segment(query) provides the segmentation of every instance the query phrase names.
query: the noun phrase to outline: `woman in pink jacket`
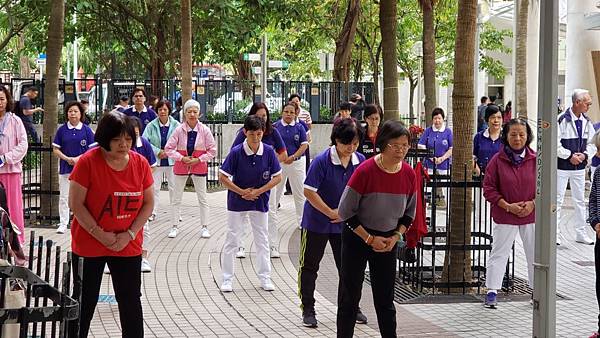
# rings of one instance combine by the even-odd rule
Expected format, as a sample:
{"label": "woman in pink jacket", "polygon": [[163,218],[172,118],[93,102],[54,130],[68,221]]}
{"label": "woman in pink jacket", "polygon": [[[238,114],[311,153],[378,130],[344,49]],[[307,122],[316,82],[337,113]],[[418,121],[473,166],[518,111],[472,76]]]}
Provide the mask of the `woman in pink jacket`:
{"label": "woman in pink jacket", "polygon": [[11,112],[13,100],[9,91],[6,87],[0,85],[0,182],[4,187],[8,201],[8,211],[12,220],[17,226],[20,231],[19,238],[20,243],[25,244],[23,205],[21,186],[22,161],[27,153],[28,145],[26,130],[20,118],[19,118]]}
{"label": "woman in pink jacket", "polygon": [[503,126],[501,139],[505,147],[495,154],[487,165],[483,185],[485,199],[490,203],[493,222],[493,238],[492,249],[487,262],[486,277],[486,286],[488,290],[485,302],[486,307],[495,308],[497,304],[496,298],[497,292],[501,288],[508,258],[517,233],[521,237],[527,263],[529,287],[533,288],[533,269],[535,234],[536,153],[529,146],[533,138],[533,133],[526,121],[521,119],[512,119]]}
{"label": "woman in pink jacket", "polygon": [[216,144],[210,129],[199,121],[200,113],[200,104],[196,101],[191,99],[185,102],[183,109],[183,117],[185,121],[175,129],[164,148],[167,155],[175,161],[173,169],[174,175],[174,182],[172,208],[172,228],[168,235],[169,239],[177,237],[181,200],[187,179],[191,175],[200,207],[200,222],[202,226],[201,238],[210,238],[210,233],[207,228],[208,222],[208,205],[206,194],[208,163],[216,154]]}

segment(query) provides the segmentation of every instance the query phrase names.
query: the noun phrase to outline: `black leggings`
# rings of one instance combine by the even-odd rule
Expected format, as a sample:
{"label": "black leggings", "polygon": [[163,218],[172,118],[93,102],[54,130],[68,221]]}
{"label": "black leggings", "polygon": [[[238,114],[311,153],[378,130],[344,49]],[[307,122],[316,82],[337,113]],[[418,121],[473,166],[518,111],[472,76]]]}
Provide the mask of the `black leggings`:
{"label": "black leggings", "polygon": [[[342,234],[341,276],[339,286],[337,321],[337,337],[353,337],[355,322],[362,291],[362,286],[364,279],[364,272],[368,261],[370,269],[370,275],[373,297],[380,333],[383,338],[396,337],[396,310],[394,304],[394,288],[396,276],[396,253],[397,245],[389,252],[377,253],[349,228],[344,227]],[[388,237],[392,235],[393,231],[389,233],[378,233],[368,230],[372,234]]]}
{"label": "black leggings", "polygon": [[600,241],[597,237],[595,240],[595,246],[594,250],[595,256],[595,271],[596,279],[595,283],[596,295],[599,306],[598,325],[598,331],[600,334]]}
{"label": "black leggings", "polygon": [[[105,263],[110,268],[115,296],[118,303],[119,315],[123,338],[140,338],[144,336],[142,307],[141,302],[141,256],[127,257],[118,257],[104,256],[102,257],[84,257],[83,268],[83,279],[82,283],[79,338],[87,337],[98,299]],[[73,254],[73,276],[77,276],[79,256]],[[76,333],[72,337],[77,337]]]}

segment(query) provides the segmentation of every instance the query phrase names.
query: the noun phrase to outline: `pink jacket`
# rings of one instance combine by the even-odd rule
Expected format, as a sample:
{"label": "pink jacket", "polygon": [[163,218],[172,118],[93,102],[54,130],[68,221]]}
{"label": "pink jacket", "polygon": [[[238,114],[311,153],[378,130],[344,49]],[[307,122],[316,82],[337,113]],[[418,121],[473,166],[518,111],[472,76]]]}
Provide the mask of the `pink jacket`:
{"label": "pink jacket", "polygon": [[[0,174],[15,173],[22,173],[22,164],[21,162],[27,153],[28,147],[28,143],[26,131],[20,118],[10,112],[7,112],[4,117],[6,125],[4,127],[3,136],[0,136],[0,157],[4,163],[0,168]],[[4,122],[0,121],[0,128]]]}
{"label": "pink jacket", "polygon": [[[183,123],[177,127],[167,142],[164,149],[167,155],[175,161],[173,170],[175,175],[183,175],[192,174],[203,175],[207,174],[207,162],[213,158],[216,154],[217,147],[213,136],[209,128],[200,122],[192,129],[187,123]],[[194,150],[192,157],[200,159],[200,162],[194,165],[186,165],[181,161],[187,154],[187,136],[188,132],[193,130],[198,133],[196,138]]]}
{"label": "pink jacket", "polygon": [[527,216],[522,218],[508,212],[497,205],[498,201],[502,198],[509,203],[528,201],[535,199],[536,184],[536,153],[528,147],[523,161],[519,166],[515,166],[502,148],[491,159],[486,168],[483,185],[483,193],[485,198],[491,205],[491,215],[494,221],[499,224],[521,225],[535,223],[535,210]]}

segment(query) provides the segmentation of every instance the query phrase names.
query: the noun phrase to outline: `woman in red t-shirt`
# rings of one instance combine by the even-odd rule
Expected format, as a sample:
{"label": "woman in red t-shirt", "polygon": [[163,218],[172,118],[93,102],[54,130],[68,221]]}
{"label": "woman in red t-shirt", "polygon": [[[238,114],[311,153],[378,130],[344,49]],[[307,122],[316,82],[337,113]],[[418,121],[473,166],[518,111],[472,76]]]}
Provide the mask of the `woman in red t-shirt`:
{"label": "woman in red t-shirt", "polygon": [[123,337],[143,337],[143,320],[141,302],[141,260],[143,236],[141,229],[152,212],[153,206],[153,177],[148,163],[145,158],[131,150],[135,135],[134,126],[124,114],[112,111],[100,120],[94,139],[100,146],[85,153],[76,164],[69,178],[70,182],[69,203],[74,214],[71,230],[72,235],[73,265],[74,276],[78,273],[78,258],[83,257],[83,279],[81,287],[81,312],[79,337],[87,337],[97,301],[105,263],[110,268],[112,281],[119,310],[119,314]]}

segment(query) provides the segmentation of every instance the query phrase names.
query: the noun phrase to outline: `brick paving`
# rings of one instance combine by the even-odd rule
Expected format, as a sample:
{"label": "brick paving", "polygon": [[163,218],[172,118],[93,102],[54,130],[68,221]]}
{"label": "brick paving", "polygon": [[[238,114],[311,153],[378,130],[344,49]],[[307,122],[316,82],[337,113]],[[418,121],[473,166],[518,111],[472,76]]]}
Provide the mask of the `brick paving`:
{"label": "brick paving", "polygon": [[[220,259],[226,232],[226,192],[218,192],[209,194],[211,239],[200,239],[199,226],[195,223],[196,199],[193,193],[185,192],[182,209],[183,221],[176,239],[166,238],[170,227],[165,208],[151,224],[151,237],[147,239],[153,271],[143,275],[142,296],[146,337],[335,337],[335,323],[337,284],[337,273],[329,247],[320,268],[315,298],[319,327],[314,330],[302,327],[297,290],[297,273],[299,242],[299,231],[294,223],[293,203],[290,195],[283,198],[280,213],[280,242],[281,258],[272,260],[273,267],[272,278],[277,291],[267,293],[259,287],[254,256],[255,252],[251,234],[244,241],[248,258],[236,260],[236,274],[233,293],[223,294],[218,290],[221,280]],[[481,303],[419,304],[397,305],[398,335],[404,337],[531,337],[532,306],[525,300],[500,303],[497,310],[484,309]],[[575,228],[570,221],[562,226],[563,244],[557,252],[558,262],[557,292],[568,298],[557,302],[557,335],[563,337],[586,337],[596,328],[597,306],[594,291],[594,267],[587,265],[593,258],[593,247],[574,243]],[[90,337],[120,337],[117,303],[99,303],[90,330]],[[368,325],[357,325],[355,334],[360,337],[379,337],[370,286],[364,285],[361,307],[369,319]],[[69,234],[59,235],[50,229],[36,229],[36,234],[54,240],[65,249],[69,246]],[[525,264],[520,243],[517,239],[516,275],[526,278]],[[114,295],[109,275],[104,275],[101,295]],[[161,202],[167,202],[167,193],[161,191]],[[564,208],[568,219],[573,208]]]}

